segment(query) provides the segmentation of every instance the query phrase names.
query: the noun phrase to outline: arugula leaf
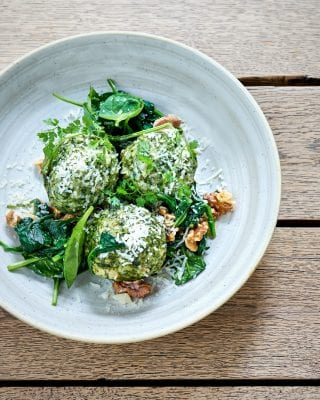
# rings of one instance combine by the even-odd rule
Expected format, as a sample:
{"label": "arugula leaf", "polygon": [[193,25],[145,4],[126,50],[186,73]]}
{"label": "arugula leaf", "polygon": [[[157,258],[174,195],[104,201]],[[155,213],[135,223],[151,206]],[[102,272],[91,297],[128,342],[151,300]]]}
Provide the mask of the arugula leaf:
{"label": "arugula leaf", "polygon": [[127,121],[132,118],[138,115],[142,110],[144,106],[143,100],[138,97],[124,93],[117,92],[107,98],[104,102],[100,103],[99,117],[104,119],[111,120],[115,121],[115,126],[119,127],[120,122],[125,120]]}
{"label": "arugula leaf", "polygon": [[64,278],[68,287],[70,288],[74,282],[78,273],[79,267],[82,261],[84,244],[85,238],[85,227],[88,219],[93,212],[94,208],[91,206],[84,214],[77,223],[73,229],[71,236],[68,241],[65,251],[64,258],[63,262]]}
{"label": "arugula leaf", "polygon": [[120,249],[125,247],[125,244],[117,241],[111,234],[107,232],[103,232],[101,235],[99,244],[93,249],[92,249],[87,258],[89,269],[91,269],[92,264],[95,258],[100,254],[110,252],[115,250]]}

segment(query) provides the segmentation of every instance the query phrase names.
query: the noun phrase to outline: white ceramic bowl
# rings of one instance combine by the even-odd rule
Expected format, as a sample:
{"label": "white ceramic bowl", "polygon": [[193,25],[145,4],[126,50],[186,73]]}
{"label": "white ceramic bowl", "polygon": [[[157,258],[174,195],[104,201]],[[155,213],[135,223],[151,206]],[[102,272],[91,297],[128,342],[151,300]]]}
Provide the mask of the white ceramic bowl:
{"label": "white ceramic bowl", "polygon": [[[200,157],[199,180],[205,180],[221,167],[229,188],[237,200],[237,211],[217,222],[217,239],[212,242],[207,259],[207,268],[198,278],[181,287],[176,287],[172,284],[160,284],[155,293],[140,306],[115,304],[114,299],[106,299],[107,284],[87,274],[81,275],[71,290],[63,286],[57,307],[50,306],[52,283],[37,276],[27,269],[10,274],[5,266],[19,258],[1,251],[0,266],[0,303],[2,307],[20,319],[42,330],[71,339],[103,343],[121,343],[146,340],[164,335],[181,329],[208,315],[224,303],[244,284],[259,262],[271,238],[278,214],[280,194],[280,169],[278,155],[272,133],[262,112],[247,90],[224,68],[202,53],[179,43],[155,36],[128,32],[108,32],[77,36],[54,42],[27,55],[10,66],[0,75],[0,173],[0,215],[4,216],[6,204],[14,203],[19,198],[45,197],[41,182],[32,168],[32,162],[40,156],[42,145],[38,141],[35,133],[44,128],[43,120],[49,117],[61,118],[77,108],[56,100],[50,93],[57,92],[75,99],[84,99],[90,83],[99,89],[106,88],[106,78],[114,78],[124,88],[155,102],[159,109],[180,115],[196,137],[207,141],[208,145]],[[12,242],[12,234],[6,227],[2,216],[0,238]],[[212,185],[212,190],[220,183],[217,179]]]}

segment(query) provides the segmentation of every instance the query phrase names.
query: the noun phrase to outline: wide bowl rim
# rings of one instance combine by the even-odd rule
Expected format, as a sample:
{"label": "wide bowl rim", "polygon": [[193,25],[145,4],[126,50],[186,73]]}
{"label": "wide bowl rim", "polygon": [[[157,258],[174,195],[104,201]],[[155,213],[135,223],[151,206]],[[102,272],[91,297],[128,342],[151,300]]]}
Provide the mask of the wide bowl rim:
{"label": "wide bowl rim", "polygon": [[281,169],[279,156],[275,140],[268,122],[265,116],[256,101],[249,92],[232,73],[212,58],[200,51],[183,43],[162,36],[136,31],[109,30],[107,31],[96,31],[69,36],[45,44],[23,55],[11,63],[0,72],[0,79],[2,80],[9,73],[31,57],[39,54],[43,51],[60,45],[66,42],[71,42],[82,38],[117,35],[122,36],[133,36],[151,39],[164,43],[169,44],[185,49],[209,63],[225,75],[242,93],[250,103],[256,113],[256,117],[263,125],[272,149],[273,163],[275,169],[277,180],[275,185],[276,189],[276,193],[274,193],[275,205],[267,233],[265,233],[265,242],[250,264],[250,266],[244,275],[230,291],[225,294],[212,306],[208,305],[203,311],[195,314],[191,317],[179,322],[160,332],[154,332],[136,335],[136,337],[115,339],[96,337],[83,336],[67,332],[63,329],[59,328],[52,328],[29,317],[11,307],[9,304],[0,303],[1,307],[15,317],[24,322],[44,332],[63,338],[82,342],[102,344],[121,344],[145,341],[161,337],[176,332],[189,326],[204,318],[215,311],[230,299],[246,282],[255,270],[260,262],[271,240],[276,224],[280,206],[281,194]]}

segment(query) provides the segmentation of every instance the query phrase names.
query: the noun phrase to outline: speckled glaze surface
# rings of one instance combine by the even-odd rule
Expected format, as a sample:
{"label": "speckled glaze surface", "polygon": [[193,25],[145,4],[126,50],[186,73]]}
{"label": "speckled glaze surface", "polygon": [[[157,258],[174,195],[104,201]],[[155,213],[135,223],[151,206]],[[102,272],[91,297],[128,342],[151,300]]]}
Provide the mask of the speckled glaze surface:
{"label": "speckled glaze surface", "polygon": [[228,188],[232,191],[237,202],[237,211],[217,222],[217,237],[211,244],[207,257],[207,269],[195,280],[181,287],[176,287],[170,283],[157,283],[155,293],[142,304],[128,305],[115,304],[105,295],[109,284],[87,274],[81,275],[70,291],[63,285],[57,308],[50,305],[52,283],[25,270],[10,274],[5,266],[19,258],[11,254],[0,252],[0,303],[2,307],[25,322],[50,333],[77,340],[105,343],[123,343],[150,339],[170,333],[192,324],[215,310],[225,302],[244,284],[260,260],[271,238],[278,214],[280,194],[280,169],[278,155],[271,130],[259,107],[244,87],[224,68],[200,52],[170,40],[148,35],[126,32],[105,32],[73,37],[50,44],[22,58],[0,74],[0,144],[1,148],[0,169],[0,214],[3,222],[0,228],[0,239],[13,242],[13,235],[4,224],[5,206],[22,199],[45,198],[43,186],[32,165],[33,161],[41,156],[41,145],[34,134],[45,127],[43,120],[49,117],[62,118],[77,108],[58,101],[51,95],[54,91],[77,100],[84,98],[90,84],[100,89],[106,88],[106,78],[114,78],[121,87],[156,103],[158,109],[179,115],[187,124],[192,135],[205,143],[200,159],[198,180],[211,183],[208,188],[214,190],[220,182],[210,179],[215,170],[222,169]]}

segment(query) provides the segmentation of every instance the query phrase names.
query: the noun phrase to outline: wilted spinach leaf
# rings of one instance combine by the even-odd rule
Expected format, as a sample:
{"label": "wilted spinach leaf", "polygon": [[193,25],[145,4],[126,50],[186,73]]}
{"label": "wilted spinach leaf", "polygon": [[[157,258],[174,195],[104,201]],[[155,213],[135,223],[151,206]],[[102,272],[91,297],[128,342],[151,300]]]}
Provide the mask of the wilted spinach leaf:
{"label": "wilted spinach leaf", "polygon": [[87,258],[89,268],[91,269],[92,263],[94,259],[95,258],[100,254],[110,252],[115,250],[120,249],[125,247],[125,244],[117,241],[111,234],[107,232],[103,232],[101,235],[99,244],[93,249],[92,249]]}
{"label": "wilted spinach leaf", "polygon": [[190,250],[185,250],[185,254],[187,258],[184,271],[180,277],[176,276],[175,279],[175,284],[178,285],[182,285],[195,278],[205,269],[206,265],[205,261],[201,255],[198,255],[189,251]]}
{"label": "wilted spinach leaf", "polygon": [[154,104],[148,101],[144,100],[144,106],[140,114],[135,117],[130,121],[130,125],[133,130],[134,131],[138,131],[148,129],[152,127],[156,119],[157,119],[165,115],[155,108]]}

